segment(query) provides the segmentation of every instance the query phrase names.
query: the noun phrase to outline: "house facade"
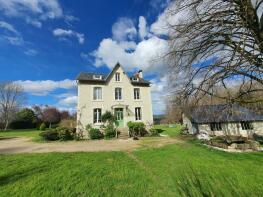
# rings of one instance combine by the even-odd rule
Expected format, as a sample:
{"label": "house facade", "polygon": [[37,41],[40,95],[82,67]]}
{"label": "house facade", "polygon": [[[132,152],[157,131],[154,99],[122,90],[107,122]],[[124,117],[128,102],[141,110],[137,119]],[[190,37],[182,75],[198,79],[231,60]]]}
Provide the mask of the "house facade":
{"label": "house facade", "polygon": [[205,132],[211,135],[234,135],[247,137],[252,135],[255,133],[263,135],[263,115],[254,112],[244,107],[236,105],[231,106],[222,104],[223,105],[213,105],[197,107],[183,113],[183,124],[187,127],[189,134],[195,134],[201,132]]}
{"label": "house facade", "polygon": [[126,128],[129,121],[139,122],[143,122],[147,125],[153,124],[153,118],[151,97],[150,88],[150,82],[143,79],[142,70],[132,77],[128,76],[119,63],[118,63],[108,75],[93,73],[80,73],[77,79],[78,89],[77,124],[77,130],[85,130],[86,125],[90,124],[94,127],[100,127],[102,124],[101,117],[104,112],[109,111],[116,116],[117,122],[117,126],[120,128]]}

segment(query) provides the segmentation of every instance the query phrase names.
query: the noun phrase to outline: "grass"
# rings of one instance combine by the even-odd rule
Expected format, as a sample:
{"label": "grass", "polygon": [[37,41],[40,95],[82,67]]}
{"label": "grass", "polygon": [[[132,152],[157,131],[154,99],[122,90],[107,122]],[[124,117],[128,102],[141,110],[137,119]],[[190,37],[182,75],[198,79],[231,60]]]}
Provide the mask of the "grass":
{"label": "grass", "polygon": [[169,125],[155,125],[155,128],[159,129],[163,129],[165,131],[161,134],[167,135],[171,137],[175,137],[179,135],[180,135],[180,130],[181,132],[182,126],[179,124],[175,124],[177,125],[172,125],[175,127],[169,127]]}
{"label": "grass", "polygon": [[[263,192],[263,188],[262,184],[263,180],[263,153],[246,153],[240,154],[228,153],[210,149],[193,142],[187,141],[181,143],[169,145],[161,148],[149,148],[131,152],[63,153],[28,154],[8,155],[0,155],[0,185],[1,197],[8,196],[241,196],[261,196]],[[175,136],[176,130],[164,127],[165,132]]]}
{"label": "grass", "polygon": [[4,131],[0,131],[0,138],[3,137],[25,137],[38,138],[41,131],[34,129],[27,129],[23,130],[12,130]]}

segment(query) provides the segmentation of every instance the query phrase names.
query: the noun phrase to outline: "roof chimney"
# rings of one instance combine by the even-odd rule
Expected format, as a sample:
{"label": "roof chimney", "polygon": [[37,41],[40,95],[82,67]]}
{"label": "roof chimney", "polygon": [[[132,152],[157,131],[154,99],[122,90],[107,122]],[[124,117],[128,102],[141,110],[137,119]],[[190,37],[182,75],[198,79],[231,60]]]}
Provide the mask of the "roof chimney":
{"label": "roof chimney", "polygon": [[138,73],[139,78],[143,78],[143,72],[144,71],[140,70],[136,73]]}

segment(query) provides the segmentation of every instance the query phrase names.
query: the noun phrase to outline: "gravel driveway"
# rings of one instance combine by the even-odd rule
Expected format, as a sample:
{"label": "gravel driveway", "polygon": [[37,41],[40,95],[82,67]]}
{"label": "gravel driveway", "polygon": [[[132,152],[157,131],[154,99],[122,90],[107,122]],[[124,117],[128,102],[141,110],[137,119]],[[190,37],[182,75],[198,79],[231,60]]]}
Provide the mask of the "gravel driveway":
{"label": "gravel driveway", "polygon": [[127,151],[135,149],[140,147],[138,142],[131,139],[123,140],[120,139],[116,140],[106,140],[84,141],[61,142],[44,143],[40,143],[32,142],[30,138],[21,138],[4,138],[0,139],[0,154],[4,154],[25,153],[33,153],[56,152],[86,152],[109,151]]}

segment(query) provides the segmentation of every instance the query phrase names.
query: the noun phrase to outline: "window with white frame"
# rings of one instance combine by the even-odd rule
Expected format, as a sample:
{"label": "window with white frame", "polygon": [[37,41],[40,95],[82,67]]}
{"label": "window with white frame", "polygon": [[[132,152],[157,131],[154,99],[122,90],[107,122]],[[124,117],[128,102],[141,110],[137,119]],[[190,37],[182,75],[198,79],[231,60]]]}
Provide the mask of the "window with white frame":
{"label": "window with white frame", "polygon": [[95,108],[93,111],[93,123],[101,123],[102,122],[101,119],[102,110],[99,108]]}
{"label": "window with white frame", "polygon": [[241,126],[242,130],[253,130],[253,126],[251,122],[245,121],[243,122],[241,122]]}
{"label": "window with white frame", "polygon": [[135,120],[141,120],[141,107],[136,107],[135,110]]}
{"label": "window with white frame", "polygon": [[94,87],[93,90],[93,100],[102,100],[102,88],[100,87]]}
{"label": "window with white frame", "polygon": [[221,131],[222,130],[222,126],[221,123],[210,123],[210,127],[211,131]]}
{"label": "window with white frame", "polygon": [[115,73],[115,81],[119,82],[120,80],[120,73],[116,72],[118,73]]}
{"label": "window with white frame", "polygon": [[139,100],[140,98],[140,89],[138,88],[134,88],[134,98],[135,100]]}
{"label": "window with white frame", "polygon": [[122,100],[122,88],[115,88],[115,100]]}
{"label": "window with white frame", "polygon": [[93,78],[96,79],[102,79],[102,75],[93,75]]}

